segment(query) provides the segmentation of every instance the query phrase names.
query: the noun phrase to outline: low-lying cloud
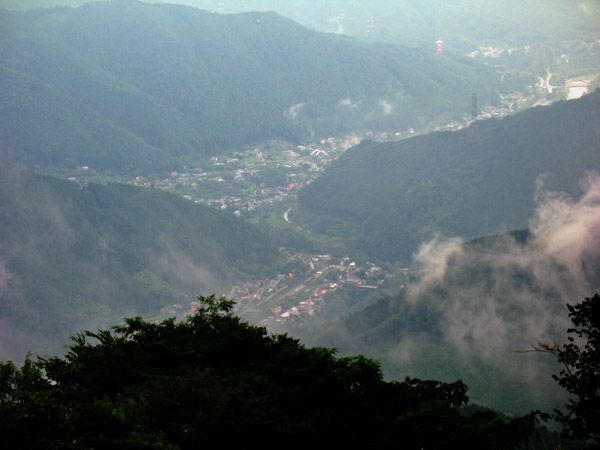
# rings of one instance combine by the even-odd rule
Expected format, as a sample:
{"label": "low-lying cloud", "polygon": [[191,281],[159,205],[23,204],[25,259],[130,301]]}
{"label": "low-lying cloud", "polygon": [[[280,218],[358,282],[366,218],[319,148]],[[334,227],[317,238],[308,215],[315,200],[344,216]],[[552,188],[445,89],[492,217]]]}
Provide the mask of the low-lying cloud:
{"label": "low-lying cloud", "polygon": [[578,302],[600,289],[600,177],[590,177],[585,183],[585,192],[578,200],[562,194],[548,192],[540,195],[538,207],[530,222],[529,237],[526,242],[520,242],[511,235],[502,236],[486,244],[466,244],[458,239],[443,240],[438,238],[422,245],[414,259],[416,267],[423,270],[419,280],[406,288],[406,298],[413,305],[431,301],[432,289],[442,289],[444,294],[433,307],[439,312],[442,341],[466,357],[475,356],[495,360],[500,352],[523,350],[540,341],[552,342],[562,340],[569,323],[564,304]]}
{"label": "low-lying cloud", "polygon": [[326,336],[345,352],[370,354],[385,361],[386,372],[395,377],[407,375],[448,380],[463,379],[469,386],[475,402],[513,412],[524,412],[532,408],[548,409],[560,406],[564,401],[564,393],[550,376],[557,372],[556,361],[549,355],[526,352],[539,342],[559,344],[566,340],[566,331],[571,325],[565,305],[577,303],[600,290],[600,175],[586,179],[580,197],[573,198],[565,194],[539,191],[538,206],[530,221],[528,232],[509,233],[468,242],[462,239],[437,237],[421,245],[413,258],[411,280],[402,284],[398,295],[384,301],[382,308],[390,308],[382,324],[373,324],[373,329],[355,328],[354,322],[343,321],[339,327],[332,327]]}
{"label": "low-lying cloud", "polygon": [[291,119],[296,119],[299,114],[306,104],[301,102],[290,106],[287,111],[286,110],[285,116]]}
{"label": "low-lying cloud", "polygon": [[343,23],[344,15],[342,15],[344,14],[329,18],[328,21],[330,27],[332,31],[336,34],[342,35],[345,34],[345,28]]}
{"label": "low-lying cloud", "polygon": [[158,250],[153,250],[148,252],[151,268],[166,281],[184,291],[194,293],[217,293],[222,291],[224,282],[229,276],[226,266],[221,267],[217,266],[224,260],[223,250],[215,243],[206,243],[207,247],[206,251],[210,253],[212,263],[196,261],[181,248],[165,235],[158,240],[159,244]]}
{"label": "low-lying cloud", "polygon": [[7,270],[4,260],[0,257],[0,298],[2,298],[4,294],[8,291],[10,279],[12,278],[12,274]]}
{"label": "low-lying cloud", "polygon": [[339,101],[338,106],[341,107],[346,107],[352,109],[357,109],[359,106],[358,102],[353,101],[351,98],[344,98]]}
{"label": "low-lying cloud", "polygon": [[386,100],[381,100],[378,104],[381,110],[384,115],[388,115],[392,114],[394,110],[394,106],[390,101]]}

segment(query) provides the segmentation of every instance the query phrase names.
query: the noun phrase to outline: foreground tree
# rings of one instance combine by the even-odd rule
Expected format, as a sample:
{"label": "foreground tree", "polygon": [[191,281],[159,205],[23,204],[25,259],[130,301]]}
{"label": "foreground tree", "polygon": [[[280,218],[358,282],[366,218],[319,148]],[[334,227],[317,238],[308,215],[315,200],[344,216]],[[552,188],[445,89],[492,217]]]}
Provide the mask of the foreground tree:
{"label": "foreground tree", "polygon": [[600,295],[596,294],[575,305],[567,305],[568,311],[574,327],[567,330],[568,336],[568,342],[561,347],[540,344],[538,350],[549,352],[555,355],[563,367],[559,374],[552,377],[572,395],[566,406],[566,412],[556,411],[555,418],[564,425],[566,433],[571,437],[587,440],[591,445],[600,444]]}
{"label": "foreground tree", "polygon": [[167,320],[154,325],[136,317],[111,331],[85,332],[77,335],[64,358],[29,360],[19,370],[11,363],[0,363],[0,440],[5,448],[142,448],[259,447],[303,448],[327,445],[354,448],[513,448],[525,442],[534,430],[537,420],[536,414],[511,419],[486,409],[462,415],[460,410],[468,401],[466,386],[462,382],[448,383],[410,379],[400,382],[384,382],[378,362],[362,357],[336,357],[332,349],[305,348],[300,342],[285,335],[268,335],[265,329],[247,324],[232,314],[233,302],[212,296],[200,299],[202,306],[196,315],[182,322]]}

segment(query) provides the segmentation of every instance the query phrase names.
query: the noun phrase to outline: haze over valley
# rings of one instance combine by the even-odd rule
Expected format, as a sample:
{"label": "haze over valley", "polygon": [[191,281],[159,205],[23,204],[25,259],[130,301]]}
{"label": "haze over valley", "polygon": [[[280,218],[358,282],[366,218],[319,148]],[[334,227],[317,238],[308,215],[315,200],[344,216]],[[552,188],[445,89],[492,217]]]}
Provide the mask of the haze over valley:
{"label": "haze over valley", "polygon": [[[411,448],[443,448],[447,445],[499,448],[580,448],[597,443],[598,435],[587,431],[598,417],[567,407],[584,395],[559,380],[572,375],[572,366],[560,359],[574,315],[597,310],[600,287],[600,6],[595,0],[452,1],[156,0],[4,0],[0,2],[0,435],[13,446],[95,448],[188,448],[214,444],[231,423],[230,444],[296,439],[305,445],[335,440],[326,430],[342,430],[366,446],[389,448],[404,434]],[[19,431],[29,419],[48,435]],[[567,309],[587,298],[592,306]],[[426,442],[424,429],[438,429]]]}

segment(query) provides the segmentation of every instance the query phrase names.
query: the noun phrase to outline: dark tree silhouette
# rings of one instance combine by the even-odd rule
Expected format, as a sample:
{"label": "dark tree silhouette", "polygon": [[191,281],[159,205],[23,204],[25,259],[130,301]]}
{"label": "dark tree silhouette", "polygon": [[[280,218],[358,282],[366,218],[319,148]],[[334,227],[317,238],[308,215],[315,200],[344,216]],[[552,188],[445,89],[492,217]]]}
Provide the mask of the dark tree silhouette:
{"label": "dark tree silhouette", "polygon": [[378,362],[362,357],[337,357],[334,350],[323,348],[306,348],[298,341],[286,335],[269,335],[264,328],[247,324],[232,314],[231,300],[211,296],[199,298],[201,305],[198,314],[180,322],[170,319],[157,324],[134,318],[111,330],[79,333],[64,358],[28,360],[20,370],[11,363],[0,363],[0,440],[5,448],[129,448],[178,449],[210,447],[267,448],[304,448],[330,446],[338,448],[465,448],[511,449],[525,443],[536,427],[537,413],[511,419],[488,409],[465,414],[461,411],[468,401],[466,385],[460,381],[452,383],[412,379],[396,382],[384,381]]}
{"label": "dark tree silhouette", "polygon": [[535,350],[552,353],[562,365],[559,375],[552,376],[571,396],[566,406],[566,412],[555,410],[555,419],[565,426],[565,431],[569,436],[586,440],[592,444],[600,444],[600,295],[596,294],[577,304],[567,306],[574,327],[567,329],[568,336],[567,341],[563,346],[543,344],[538,344]]}

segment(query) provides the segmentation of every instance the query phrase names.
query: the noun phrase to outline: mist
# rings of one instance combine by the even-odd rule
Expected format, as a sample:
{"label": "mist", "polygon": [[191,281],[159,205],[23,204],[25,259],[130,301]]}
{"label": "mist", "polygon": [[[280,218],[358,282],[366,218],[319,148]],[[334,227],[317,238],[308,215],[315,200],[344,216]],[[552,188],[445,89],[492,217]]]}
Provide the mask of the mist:
{"label": "mist", "polygon": [[[596,176],[586,180],[584,184],[585,192],[578,200],[564,194],[551,192],[541,192],[537,209],[530,221],[530,236],[525,244],[517,242],[513,236],[507,235],[498,238],[489,249],[466,244],[458,239],[437,239],[423,244],[414,259],[414,265],[421,268],[424,273],[417,282],[407,286],[407,301],[415,306],[424,300],[424,294],[439,286],[445,290],[444,300],[436,305],[441,314],[440,326],[444,343],[456,349],[465,357],[476,355],[493,361],[500,351],[524,350],[539,341],[552,343],[562,341],[568,324],[565,304],[578,302],[600,288],[600,274],[596,271],[600,257],[600,178]],[[464,275],[474,272],[474,276],[467,276],[469,282],[462,282]],[[486,268],[478,274],[477,268]]]}
{"label": "mist", "polygon": [[396,281],[396,294],[321,330],[320,337],[310,342],[337,347],[345,354],[364,353],[382,359],[385,373],[391,377],[416,376],[450,381],[461,378],[470,386],[473,401],[486,405],[494,405],[508,412],[523,412],[533,407],[554,408],[564,401],[564,393],[550,376],[559,370],[552,356],[531,351],[539,342],[555,345],[565,342],[567,329],[571,326],[566,305],[578,303],[600,289],[600,176],[590,174],[581,184],[581,195],[575,196],[539,189],[536,195],[537,206],[529,222],[529,230],[466,241],[462,238],[437,236],[421,244],[409,267],[410,281]]}
{"label": "mist", "polygon": [[0,359],[22,360],[27,351],[58,354],[78,330],[113,326],[127,316],[140,315],[153,322],[194,313],[194,297],[228,292],[244,305],[245,319],[291,332],[309,330],[302,338],[306,344],[338,347],[343,354],[362,353],[381,361],[386,377],[398,379],[405,376],[466,381],[476,402],[510,412],[554,405],[562,397],[551,376],[557,365],[549,355],[529,351],[536,343],[561,344],[570,325],[565,305],[576,303],[600,289],[600,174],[591,173],[576,187],[585,170],[600,170],[600,90],[600,2],[582,0],[427,0],[317,1],[296,0],[0,0],[0,260]]}
{"label": "mist", "polygon": [[[251,269],[242,262],[231,262],[222,242],[246,239],[257,243],[245,246],[246,253],[238,258],[257,258],[258,251],[267,260],[274,257],[275,250],[261,245],[262,235],[242,222],[215,216],[212,212],[171,196],[147,190],[136,190],[129,187],[91,185],[85,186],[41,176],[4,164],[0,168],[0,204],[5,212],[0,217],[0,310],[1,358],[22,361],[28,351],[45,354],[62,353],[69,337],[82,330],[108,327],[134,315],[156,316],[164,306],[179,304],[184,312],[196,296],[224,293],[229,286],[246,279]],[[165,214],[175,218],[173,224],[164,222]],[[235,243],[232,248],[243,247]],[[148,213],[158,209],[155,215]]]}
{"label": "mist", "polygon": [[[145,3],[163,3],[182,4],[223,14],[241,13],[255,11],[274,11],[306,26],[320,31],[419,46],[432,45],[438,37],[443,36],[451,47],[463,49],[467,41],[476,37],[480,39],[485,36],[486,45],[498,40],[511,39],[512,31],[516,28],[533,41],[542,33],[545,38],[552,34],[578,33],[582,27],[591,28],[600,16],[600,6],[598,2],[577,0],[551,1],[538,0],[525,2],[517,0],[510,0],[502,2],[465,0],[442,1],[434,0],[411,2],[388,0],[375,0],[366,2],[350,2],[343,0],[328,0],[320,2],[317,8],[312,2],[300,0],[144,0]],[[4,0],[2,6],[11,9],[27,9],[65,5],[75,7],[88,3],[93,0]],[[488,30],[493,27],[494,33]]]}
{"label": "mist", "polygon": [[9,282],[12,276],[10,272],[6,268],[4,260],[0,257],[0,300],[4,294],[8,289]]}

